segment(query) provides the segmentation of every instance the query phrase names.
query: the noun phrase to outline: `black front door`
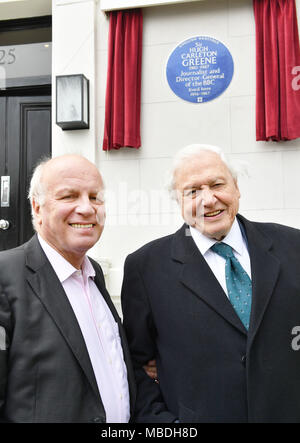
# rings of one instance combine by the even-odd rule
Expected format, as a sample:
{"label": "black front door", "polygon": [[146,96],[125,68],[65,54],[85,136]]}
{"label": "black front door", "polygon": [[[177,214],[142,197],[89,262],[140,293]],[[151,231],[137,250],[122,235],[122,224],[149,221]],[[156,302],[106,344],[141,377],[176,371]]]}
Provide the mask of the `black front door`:
{"label": "black front door", "polygon": [[37,162],[42,158],[51,156],[51,96],[0,96],[0,163],[1,187],[0,192],[0,250],[13,248],[27,241],[33,234],[30,205],[27,197],[29,185],[33,169]]}

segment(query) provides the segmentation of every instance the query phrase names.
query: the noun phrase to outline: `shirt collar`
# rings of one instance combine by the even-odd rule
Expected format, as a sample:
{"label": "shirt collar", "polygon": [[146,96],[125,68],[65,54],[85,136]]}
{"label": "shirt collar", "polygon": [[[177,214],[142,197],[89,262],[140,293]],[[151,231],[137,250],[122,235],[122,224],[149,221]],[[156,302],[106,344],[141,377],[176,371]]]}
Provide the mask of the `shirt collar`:
{"label": "shirt collar", "polygon": [[[233,248],[238,254],[242,254],[244,246],[244,241],[239,224],[235,217],[232,227],[227,235],[222,241]],[[199,231],[195,228],[190,226],[191,235],[197,246],[202,254],[203,255],[218,241],[205,236]]]}
{"label": "shirt collar", "polygon": [[85,256],[82,265],[81,272],[77,269],[72,265],[59,253],[51,246],[38,234],[38,239],[42,248],[59,279],[61,283],[67,279],[72,275],[76,273],[78,274],[78,271],[82,273],[86,278],[91,277],[95,277],[95,271],[90,261],[87,256]]}

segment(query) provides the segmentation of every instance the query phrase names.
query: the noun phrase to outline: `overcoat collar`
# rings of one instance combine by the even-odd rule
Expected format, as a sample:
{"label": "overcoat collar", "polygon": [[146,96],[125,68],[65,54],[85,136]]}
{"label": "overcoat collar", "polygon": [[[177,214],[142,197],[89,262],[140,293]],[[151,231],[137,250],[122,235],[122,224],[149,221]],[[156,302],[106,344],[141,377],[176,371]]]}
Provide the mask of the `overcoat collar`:
{"label": "overcoat collar", "polygon": [[265,234],[258,223],[251,222],[240,215],[238,217],[244,227],[248,241],[248,245],[250,258],[252,278],[252,304],[248,342],[248,348],[250,347],[261,323],[262,323],[264,315],[273,293],[280,273],[280,259],[274,254],[273,247],[273,240]]}
{"label": "overcoat collar", "polygon": [[[182,284],[205,302],[221,316],[241,332],[246,334],[247,332],[227,297],[204,258],[196,246],[191,236],[187,225],[183,225],[181,229],[174,234],[172,245],[172,259],[178,262],[182,263],[182,269],[179,277]],[[272,240],[259,230],[256,224],[247,220],[238,214],[238,220],[242,225],[247,238],[250,258],[252,279],[252,306],[250,322],[250,327],[248,333],[248,345],[249,347],[260,325],[274,288],[279,274],[280,264],[279,259],[272,254]]]}

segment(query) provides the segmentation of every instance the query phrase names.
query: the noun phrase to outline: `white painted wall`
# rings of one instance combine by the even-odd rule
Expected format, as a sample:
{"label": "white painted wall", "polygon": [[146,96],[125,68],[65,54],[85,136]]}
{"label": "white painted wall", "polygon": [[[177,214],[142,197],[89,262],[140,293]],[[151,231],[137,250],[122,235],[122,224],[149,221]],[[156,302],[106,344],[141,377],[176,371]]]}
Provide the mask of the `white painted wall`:
{"label": "white painted wall", "polygon": [[[53,156],[73,152],[84,155],[91,161],[95,161],[96,140],[95,137],[95,104],[97,95],[95,81],[95,0],[53,0],[52,15],[53,42],[52,45],[52,119],[53,123],[52,138],[52,148]],[[90,130],[81,130],[63,131],[56,123],[56,75],[83,74],[89,79],[90,95]]]}
{"label": "white painted wall", "polygon": [[[102,151],[107,60],[108,19],[96,2],[95,54],[94,95],[96,111],[91,130],[81,134],[67,135],[54,125],[54,152],[80,148],[81,152],[94,153],[96,162],[102,171],[106,184],[108,197],[107,206],[107,224],[100,242],[93,248],[92,255],[97,258],[108,258],[111,264],[107,279],[109,289],[116,302],[120,291],[123,273],[123,265],[126,255],[152,239],[174,232],[181,224],[181,218],[175,205],[161,191],[166,170],[170,166],[172,157],[179,148],[191,143],[207,143],[222,146],[231,158],[248,162],[251,176],[239,178],[242,195],[240,212],[252,220],[277,222],[300,228],[300,199],[297,192],[300,187],[300,139],[289,142],[255,142],[255,32],[252,0],[208,0],[204,1],[144,8],[141,129],[142,147],[138,150],[127,148],[109,152]],[[225,93],[214,101],[197,105],[186,102],[175,96],[168,86],[165,76],[165,67],[169,54],[178,43],[194,35],[207,35],[221,40],[231,51],[235,65],[235,73],[231,84]],[[94,50],[92,44],[86,47],[78,39],[74,45],[69,35],[84,34],[91,23],[74,25],[82,11],[69,4],[54,7],[54,46],[53,51],[55,62],[54,73],[61,73],[64,59],[63,54],[71,51],[77,55],[76,68],[88,71],[92,65],[91,56],[86,52]],[[80,0],[80,8],[88,9],[93,1]],[[296,0],[299,16],[300,0]],[[87,73],[93,77],[93,71]]]}

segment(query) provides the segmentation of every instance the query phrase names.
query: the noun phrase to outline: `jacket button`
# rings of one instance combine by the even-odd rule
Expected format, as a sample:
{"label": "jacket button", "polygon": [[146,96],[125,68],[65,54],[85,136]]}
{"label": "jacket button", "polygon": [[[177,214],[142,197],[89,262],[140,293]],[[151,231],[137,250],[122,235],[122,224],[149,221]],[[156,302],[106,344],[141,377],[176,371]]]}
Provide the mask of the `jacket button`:
{"label": "jacket button", "polygon": [[241,361],[244,366],[246,366],[246,355],[243,355],[241,359]]}

